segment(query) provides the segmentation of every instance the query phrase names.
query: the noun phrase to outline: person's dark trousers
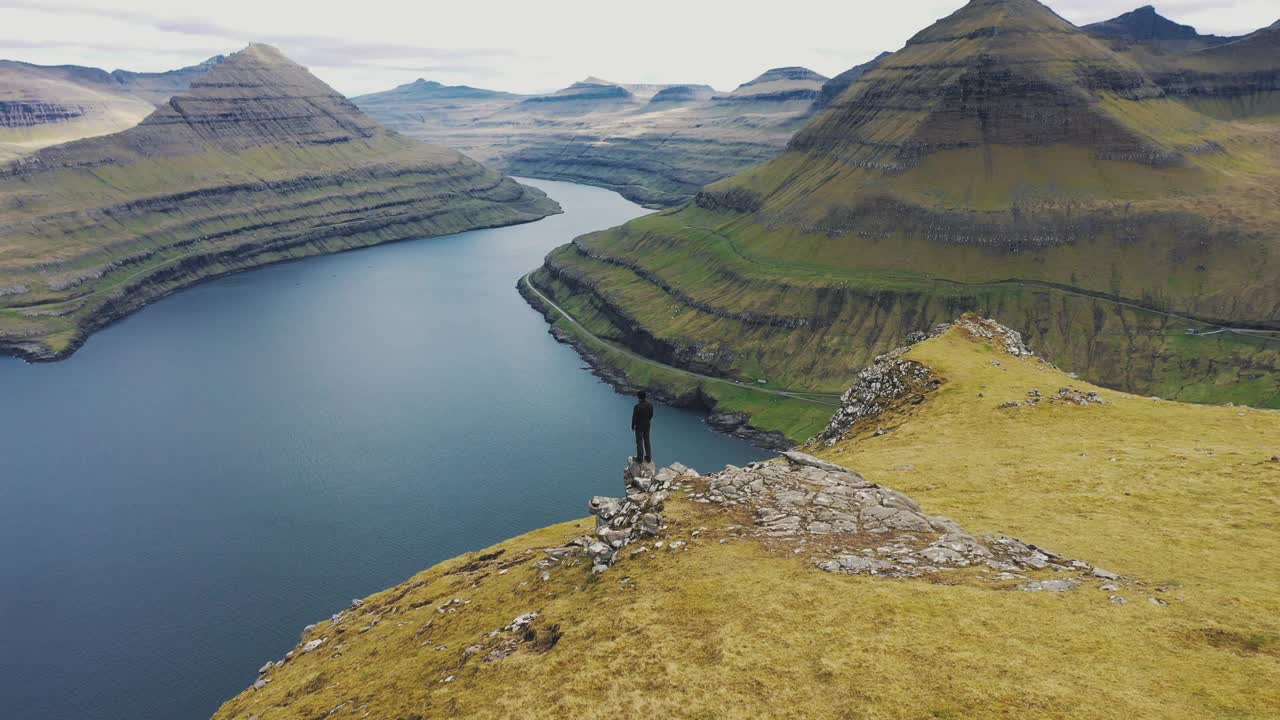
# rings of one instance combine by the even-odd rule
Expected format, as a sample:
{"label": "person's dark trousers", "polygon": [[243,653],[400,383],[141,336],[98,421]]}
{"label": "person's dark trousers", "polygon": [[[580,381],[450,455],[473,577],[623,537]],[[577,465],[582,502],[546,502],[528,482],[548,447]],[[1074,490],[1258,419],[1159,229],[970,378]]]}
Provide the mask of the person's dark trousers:
{"label": "person's dark trousers", "polygon": [[638,461],[652,462],[652,450],[650,436],[650,430],[647,428],[635,430],[637,447],[637,451],[635,456]]}

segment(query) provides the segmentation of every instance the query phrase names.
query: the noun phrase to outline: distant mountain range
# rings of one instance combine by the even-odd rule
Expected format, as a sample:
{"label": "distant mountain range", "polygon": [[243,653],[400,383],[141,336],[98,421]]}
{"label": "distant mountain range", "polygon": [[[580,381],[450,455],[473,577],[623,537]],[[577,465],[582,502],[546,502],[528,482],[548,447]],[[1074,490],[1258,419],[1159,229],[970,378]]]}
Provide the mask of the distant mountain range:
{"label": "distant mountain range", "polygon": [[706,84],[634,84],[614,82],[591,76],[554,93],[522,96],[464,87],[449,88],[423,79],[383,92],[353,98],[360,107],[380,121],[411,136],[451,146],[512,174],[576,181],[615,189],[630,199],[656,208],[685,202],[703,186],[774,156],[820,103],[827,78],[803,67],[772,68],[728,93],[718,93]]}

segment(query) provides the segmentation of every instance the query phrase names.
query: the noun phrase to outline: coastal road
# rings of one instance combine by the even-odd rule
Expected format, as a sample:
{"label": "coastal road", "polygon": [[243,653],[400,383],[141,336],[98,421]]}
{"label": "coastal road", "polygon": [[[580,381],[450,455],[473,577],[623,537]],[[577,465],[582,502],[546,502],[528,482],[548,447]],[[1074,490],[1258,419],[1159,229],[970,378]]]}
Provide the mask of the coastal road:
{"label": "coastal road", "polygon": [[[1280,341],[1280,331],[1267,328],[1224,324],[1221,320],[1209,319],[1168,312],[1137,303],[1129,299],[1114,295],[1053,282],[1019,278],[1000,279],[978,282],[968,282],[930,275],[926,275],[923,279],[935,283],[974,288],[1004,285],[1014,285],[1039,287],[1081,297],[1099,300],[1145,312],[1212,328],[1212,332],[1202,332],[1197,335],[1204,336],[1224,332],[1267,340]],[[723,240],[734,254],[744,261],[768,269],[778,270],[777,265],[752,256],[743,249],[730,237],[712,228],[684,224],[685,229],[701,231]]]}
{"label": "coastal road", "polygon": [[762,387],[697,373],[658,362],[601,338],[590,331],[571,315],[535,287],[529,280],[530,272],[521,278],[520,282],[542,302],[557,312],[581,333],[591,341],[639,362],[690,377],[709,382],[718,383],[741,389],[827,406],[839,407],[839,394],[831,393],[815,393]]}

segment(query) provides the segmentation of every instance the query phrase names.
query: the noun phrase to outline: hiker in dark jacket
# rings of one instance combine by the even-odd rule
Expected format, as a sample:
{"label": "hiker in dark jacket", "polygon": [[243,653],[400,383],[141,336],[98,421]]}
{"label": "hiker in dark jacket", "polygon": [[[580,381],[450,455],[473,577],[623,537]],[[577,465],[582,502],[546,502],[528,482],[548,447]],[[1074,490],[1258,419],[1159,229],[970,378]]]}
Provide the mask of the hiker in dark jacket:
{"label": "hiker in dark jacket", "polygon": [[646,400],[646,391],[639,391],[638,396],[638,401],[633,410],[631,425],[636,437],[636,445],[637,451],[634,459],[638,462],[652,462],[652,452],[650,436],[650,426],[654,410],[652,405]]}

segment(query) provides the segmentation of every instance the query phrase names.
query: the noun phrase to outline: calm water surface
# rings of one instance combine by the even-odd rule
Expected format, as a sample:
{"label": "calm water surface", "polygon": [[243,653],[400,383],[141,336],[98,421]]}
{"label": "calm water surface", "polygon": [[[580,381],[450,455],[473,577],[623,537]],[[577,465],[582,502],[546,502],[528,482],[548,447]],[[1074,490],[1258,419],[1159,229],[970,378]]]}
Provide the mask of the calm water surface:
{"label": "calm water surface", "polygon": [[[402,243],[266,268],[197,286],[151,306],[98,334],[68,361],[38,366],[0,358],[0,716],[25,720],[169,720],[207,717],[226,699],[252,682],[258,666],[292,648],[301,628],[441,560],[553,522],[584,516],[589,495],[621,493],[620,469],[631,445],[629,417],[631,402],[587,374],[575,352],[551,339],[541,318],[516,294],[513,284],[551,249],[581,233],[619,224],[647,211],[608,191],[556,182],[530,181],[560,202],[567,213],[527,225]],[[708,430],[695,414],[660,406],[654,425],[656,460],[680,460],[703,471],[762,458],[765,453]]]}

